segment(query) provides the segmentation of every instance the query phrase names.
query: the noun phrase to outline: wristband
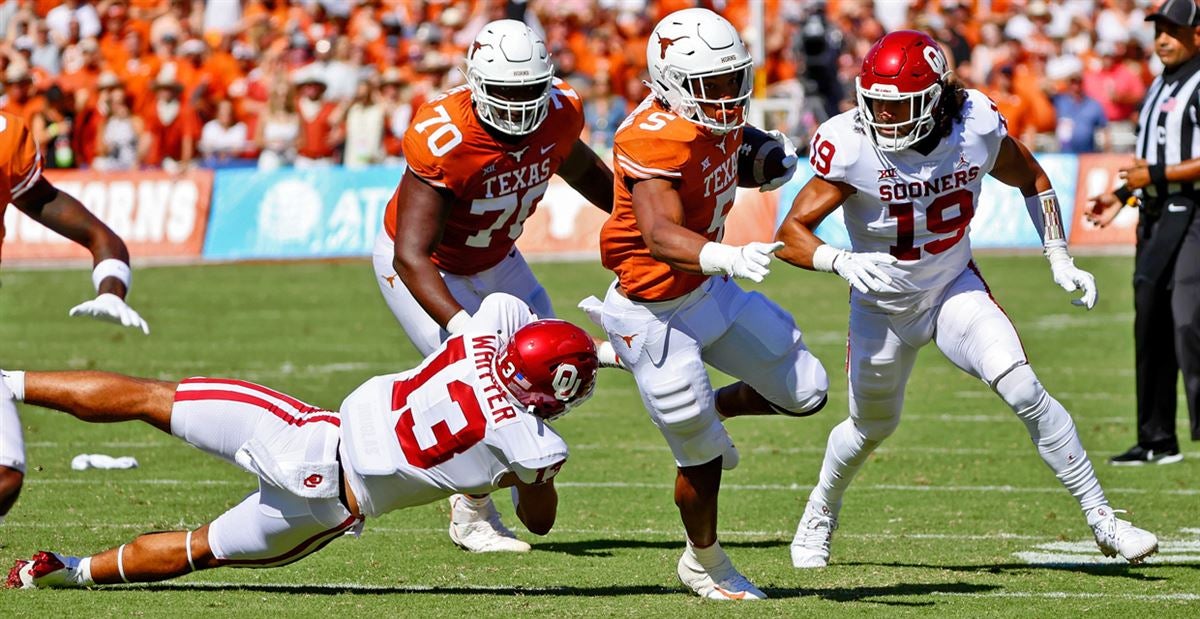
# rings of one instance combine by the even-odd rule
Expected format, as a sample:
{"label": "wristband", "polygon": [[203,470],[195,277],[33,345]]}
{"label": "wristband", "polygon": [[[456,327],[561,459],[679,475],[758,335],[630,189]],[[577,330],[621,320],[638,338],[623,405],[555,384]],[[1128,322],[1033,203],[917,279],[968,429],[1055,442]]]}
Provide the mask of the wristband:
{"label": "wristband", "polygon": [[1129,189],[1127,185],[1122,185],[1122,186],[1114,190],[1113,193],[1117,198],[1122,206],[1128,205],[1133,198],[1134,200],[1134,195],[1133,191]]}
{"label": "wristband", "polygon": [[92,275],[92,279],[95,290],[99,293],[102,282],[109,277],[114,277],[123,283],[125,287],[125,294],[128,295],[131,288],[132,271],[128,263],[118,259],[110,258],[100,261],[94,268]]}
{"label": "wristband", "polygon": [[834,272],[834,263],[842,251],[827,244],[822,244],[816,248],[812,256],[812,262],[814,270],[825,272]]}
{"label": "wristband", "polygon": [[1166,165],[1160,163],[1148,166],[1148,170],[1152,185],[1158,186],[1166,184]]}
{"label": "wristband", "polygon": [[1064,240],[1065,236],[1058,199],[1054,190],[1050,189],[1033,196],[1029,196],[1025,198],[1027,210],[1031,219],[1042,238],[1043,244]]}
{"label": "wristband", "polygon": [[460,332],[465,324],[471,317],[465,310],[459,310],[447,323],[445,328],[448,333],[454,335]]}

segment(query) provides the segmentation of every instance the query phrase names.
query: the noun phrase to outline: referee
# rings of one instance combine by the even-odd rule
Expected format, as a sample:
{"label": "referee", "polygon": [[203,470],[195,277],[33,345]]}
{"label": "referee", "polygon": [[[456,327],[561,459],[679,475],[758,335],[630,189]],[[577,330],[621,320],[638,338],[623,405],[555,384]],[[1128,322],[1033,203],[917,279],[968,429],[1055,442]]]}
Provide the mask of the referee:
{"label": "referee", "polygon": [[1137,445],[1109,460],[1112,465],[1168,464],[1182,460],[1176,435],[1177,375],[1182,370],[1189,414],[1191,440],[1200,440],[1200,218],[1195,216],[1200,195],[1200,137],[1200,40],[1200,9],[1194,0],[1166,0],[1157,11],[1145,18],[1155,24],[1155,52],[1164,65],[1164,73],[1153,82],[1140,112],[1136,163],[1120,172],[1127,183],[1113,192],[1094,197],[1088,219],[1101,226],[1109,225],[1123,205],[1140,204],[1134,279],[1137,414]]}

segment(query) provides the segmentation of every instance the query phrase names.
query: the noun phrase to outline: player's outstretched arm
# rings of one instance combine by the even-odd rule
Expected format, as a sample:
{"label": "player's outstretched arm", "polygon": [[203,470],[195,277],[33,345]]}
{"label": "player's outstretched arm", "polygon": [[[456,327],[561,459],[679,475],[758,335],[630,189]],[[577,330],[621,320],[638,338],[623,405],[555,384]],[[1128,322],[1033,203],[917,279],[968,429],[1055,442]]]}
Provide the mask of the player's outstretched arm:
{"label": "player's outstretched arm", "polygon": [[1019,188],[1024,196],[1029,215],[1043,242],[1044,252],[1050,264],[1054,281],[1066,291],[1083,290],[1082,296],[1071,303],[1091,310],[1099,297],[1094,277],[1089,273],[1074,266],[1073,260],[1069,254],[1058,199],[1044,170],[1024,145],[1010,137],[1004,137],[991,175],[1005,184]]}
{"label": "player's outstretched arm", "polygon": [[399,188],[396,215],[393,265],[405,286],[429,316],[452,333],[469,318],[463,307],[454,299],[431,258],[441,239],[443,227],[450,210],[449,200],[438,190],[408,169],[404,174]]}
{"label": "player's outstretched arm", "polygon": [[607,213],[612,213],[614,180],[612,171],[583,140],[577,140],[571,152],[560,167],[558,171],[559,176],[594,205]]}
{"label": "player's outstretched arm", "polygon": [[777,232],[776,240],[785,246],[775,254],[782,260],[805,269],[837,273],[861,293],[893,291],[892,278],[881,266],[896,263],[896,258],[888,254],[875,252],[859,253],[839,249],[823,243],[813,232],[824,218],[839,207],[856,190],[848,184],[815,176],[800,191],[794,201],[791,209]]}
{"label": "player's outstretched arm", "polygon": [[529,531],[537,535],[545,535],[549,533],[556,520],[558,498],[553,479],[537,484],[528,484],[521,481],[515,473],[508,473],[500,480],[500,486],[511,486],[514,506],[517,516]]}
{"label": "player's outstretched arm", "polygon": [[29,216],[53,231],[83,246],[92,254],[94,263],[93,280],[98,296],[71,309],[70,316],[82,315],[139,329],[149,335],[149,325],[125,301],[131,285],[131,273],[127,248],[122,240],[72,196],[55,188],[47,179],[41,178],[27,191],[14,200],[14,205]]}

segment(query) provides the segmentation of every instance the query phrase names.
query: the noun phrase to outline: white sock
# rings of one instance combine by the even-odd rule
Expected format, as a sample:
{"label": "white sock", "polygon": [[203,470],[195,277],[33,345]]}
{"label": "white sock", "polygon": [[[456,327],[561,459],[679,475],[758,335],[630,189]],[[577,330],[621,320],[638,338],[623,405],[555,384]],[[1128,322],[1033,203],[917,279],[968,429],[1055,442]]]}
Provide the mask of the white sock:
{"label": "white sock", "polygon": [[[1027,430],[1041,457],[1068,491],[1076,498],[1085,514],[1098,507],[1105,506],[1108,502],[1077,432],[1073,419],[1061,404],[1046,392],[1027,365],[1014,370],[997,384],[997,392],[1006,400],[1026,426]],[[1006,388],[1013,391],[1006,396]]]}
{"label": "white sock", "polygon": [[77,583],[83,586],[90,586],[95,584],[91,572],[91,557],[86,557],[80,560],[75,579]]}
{"label": "white sock", "polygon": [[455,505],[455,509],[452,509],[452,521],[460,523],[476,522],[486,519],[489,514],[490,496],[486,496],[481,498],[476,498],[466,494],[461,494],[456,498]]}
{"label": "white sock", "polygon": [[702,567],[706,570],[714,569],[722,566],[728,559],[727,555],[721,547],[718,540],[711,545],[704,548],[699,548],[693,545],[689,540],[689,545],[693,554]]}
{"label": "white sock", "polygon": [[24,401],[25,395],[25,372],[18,370],[5,370],[0,372],[0,376],[13,394],[15,401]]}
{"label": "white sock", "polygon": [[860,432],[851,419],[847,418],[830,432],[824,459],[817,484],[810,495],[810,500],[829,509],[835,519],[840,510],[844,493],[862,465],[870,454],[881,442],[869,440]]}

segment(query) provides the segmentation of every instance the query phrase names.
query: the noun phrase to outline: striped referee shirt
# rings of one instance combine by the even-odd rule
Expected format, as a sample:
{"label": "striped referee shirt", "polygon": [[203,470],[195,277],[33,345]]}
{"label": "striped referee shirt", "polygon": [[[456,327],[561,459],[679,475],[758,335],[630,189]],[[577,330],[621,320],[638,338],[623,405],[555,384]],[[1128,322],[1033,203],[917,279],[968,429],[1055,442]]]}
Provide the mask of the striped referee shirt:
{"label": "striped referee shirt", "polygon": [[[1162,163],[1169,165],[1200,157],[1200,121],[1197,116],[1200,105],[1200,54],[1173,70],[1166,70],[1152,83],[1140,112],[1136,155],[1151,165]],[[1168,195],[1185,192],[1196,196],[1198,186],[1194,183],[1169,183],[1166,188]],[[1150,185],[1143,190],[1148,198],[1156,199],[1161,188]]]}

